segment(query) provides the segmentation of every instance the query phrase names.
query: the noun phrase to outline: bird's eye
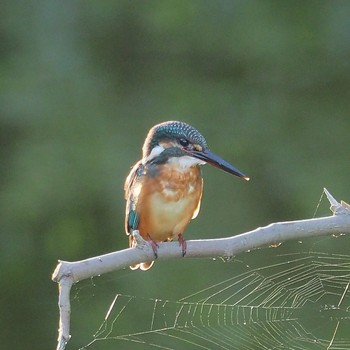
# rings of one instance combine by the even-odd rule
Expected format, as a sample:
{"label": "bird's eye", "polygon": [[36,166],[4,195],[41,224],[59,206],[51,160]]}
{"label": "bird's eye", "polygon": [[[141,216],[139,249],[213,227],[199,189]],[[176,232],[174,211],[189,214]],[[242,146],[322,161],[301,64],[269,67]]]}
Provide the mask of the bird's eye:
{"label": "bird's eye", "polygon": [[185,139],[181,138],[179,141],[180,143],[183,147],[187,147],[189,145],[189,141]]}

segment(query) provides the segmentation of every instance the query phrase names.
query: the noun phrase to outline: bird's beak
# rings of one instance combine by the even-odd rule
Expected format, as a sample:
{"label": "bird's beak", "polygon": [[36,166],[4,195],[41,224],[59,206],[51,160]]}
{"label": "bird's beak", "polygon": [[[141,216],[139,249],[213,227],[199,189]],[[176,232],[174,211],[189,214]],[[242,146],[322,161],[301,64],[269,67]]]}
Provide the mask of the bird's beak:
{"label": "bird's beak", "polygon": [[236,168],[227,162],[219,156],[207,149],[208,150],[198,151],[190,151],[192,157],[199,159],[217,168],[221,169],[226,172],[234,175],[244,179],[244,180],[249,181],[250,178],[244,174]]}

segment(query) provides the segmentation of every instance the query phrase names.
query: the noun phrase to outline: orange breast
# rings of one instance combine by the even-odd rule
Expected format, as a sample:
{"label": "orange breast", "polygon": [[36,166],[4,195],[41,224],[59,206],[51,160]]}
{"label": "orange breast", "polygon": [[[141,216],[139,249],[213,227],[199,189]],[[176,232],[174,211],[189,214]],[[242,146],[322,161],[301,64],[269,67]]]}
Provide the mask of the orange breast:
{"label": "orange breast", "polygon": [[160,241],[171,240],[183,232],[191,219],[196,217],[199,210],[202,192],[203,184],[199,166],[194,166],[187,169],[178,169],[174,166],[168,164],[159,165],[159,172],[154,176],[145,176],[138,202],[138,212],[140,220],[139,227],[140,234],[146,239],[150,236],[155,241]]}

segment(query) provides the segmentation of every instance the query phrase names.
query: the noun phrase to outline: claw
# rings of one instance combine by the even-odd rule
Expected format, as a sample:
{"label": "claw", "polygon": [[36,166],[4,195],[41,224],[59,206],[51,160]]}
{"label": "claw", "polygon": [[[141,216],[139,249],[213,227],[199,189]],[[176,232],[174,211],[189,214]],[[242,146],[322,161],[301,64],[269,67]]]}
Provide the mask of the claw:
{"label": "claw", "polygon": [[184,257],[186,254],[187,247],[187,243],[185,239],[183,238],[182,234],[179,234],[178,236],[178,240],[180,247],[181,245],[182,251],[182,256]]}
{"label": "claw", "polygon": [[158,251],[157,253],[159,246],[152,238],[151,238],[149,234],[148,235],[148,241],[150,244],[154,253],[155,257],[156,260],[158,257]]}

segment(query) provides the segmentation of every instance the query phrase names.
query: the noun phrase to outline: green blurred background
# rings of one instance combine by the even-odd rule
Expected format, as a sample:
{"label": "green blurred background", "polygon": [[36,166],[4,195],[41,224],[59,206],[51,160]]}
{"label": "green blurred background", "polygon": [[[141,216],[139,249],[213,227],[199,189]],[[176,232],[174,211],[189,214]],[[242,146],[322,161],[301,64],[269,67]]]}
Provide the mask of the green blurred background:
{"label": "green blurred background", "polygon": [[[350,63],[350,2],[342,1],[159,1],[58,1],[1,2],[0,44],[1,240],[1,290],[0,343],[2,349],[46,349],[55,347],[58,317],[57,286],[49,279],[58,259],[73,261],[125,248],[123,183],[131,165],[140,158],[142,143],[150,126],[165,120],[182,120],[198,128],[206,137],[211,148],[251,177],[250,184],[206,166],[204,170],[205,189],[200,216],[187,228],[186,237],[193,239],[231,236],[272,222],[312,217],[324,186],[339,199],[349,200]],[[159,261],[148,273],[132,272],[127,269],[78,285],[73,303],[72,339],[69,348],[74,349],[86,344],[97,329],[116,293],[178,299],[212,282],[211,261]],[[217,280],[225,279],[232,271],[218,270]],[[325,208],[316,215],[329,215]]]}

